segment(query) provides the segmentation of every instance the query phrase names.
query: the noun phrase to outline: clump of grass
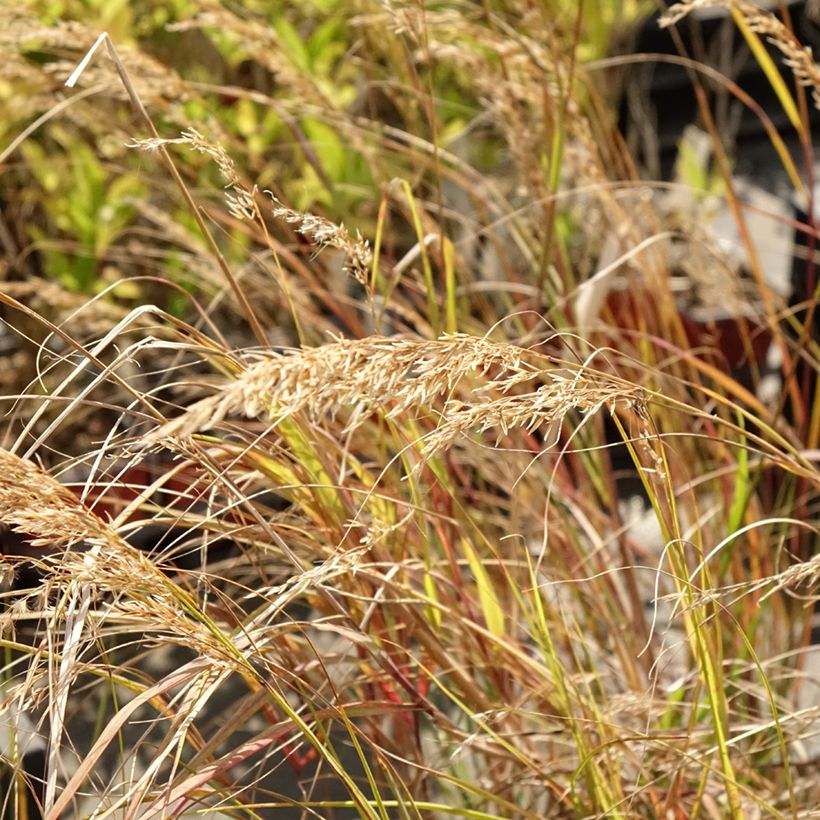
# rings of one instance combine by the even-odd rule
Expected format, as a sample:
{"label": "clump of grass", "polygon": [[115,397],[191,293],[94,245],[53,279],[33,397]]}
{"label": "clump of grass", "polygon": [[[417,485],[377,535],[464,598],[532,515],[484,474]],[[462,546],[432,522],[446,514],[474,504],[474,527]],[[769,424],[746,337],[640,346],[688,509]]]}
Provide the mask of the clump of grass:
{"label": "clump of grass", "polygon": [[[9,323],[28,335],[14,354],[27,356],[25,385],[3,400],[9,418],[0,459],[0,520],[20,536],[4,558],[2,722],[12,779],[0,806],[21,817],[27,791],[37,791],[45,815],[179,816],[205,810],[242,818],[297,812],[319,817],[797,816],[816,805],[817,707],[805,704],[809,634],[817,584],[818,400],[786,388],[792,414],[767,405],[735,377],[708,336],[695,345],[670,283],[663,216],[630,171],[624,147],[609,138],[608,108],[582,63],[602,35],[568,4],[437,8],[392,2],[352,7],[340,2],[324,22],[294,7],[278,22],[203,5],[169,29],[229,54],[237,47],[256,68],[262,89],[234,83],[227,57],[211,82],[176,80],[170,103],[138,86],[139,49],[92,62],[93,80],[116,77],[138,114],[116,104],[115,134],[136,151],[110,150],[151,192],[133,204],[133,223],[98,251],[121,275],[94,299],[115,315],[102,332],[83,309],[48,318],[29,307],[21,287],[1,289]],[[818,369],[817,349],[806,328],[767,290],[737,328],[750,351],[758,322],[786,351],[786,373]],[[23,714],[49,742],[42,790],[25,779]],[[93,120],[115,103],[90,96],[76,102],[83,138],[103,149],[105,132]],[[276,115],[267,149],[301,158],[269,165],[243,122]],[[765,13],[739,2],[731,5],[753,33],[780,31]],[[14,65],[38,83],[58,68],[21,50]],[[86,28],[31,22],[30,35],[47,54],[58,33]],[[788,52],[799,81],[816,84],[805,64]],[[32,273],[7,252],[6,265],[22,280]],[[630,486],[646,501],[636,516],[626,502]],[[141,552],[131,541],[158,532],[154,547]],[[187,117],[198,107],[213,113],[207,127]],[[670,22],[703,2],[670,8]],[[10,582],[36,567],[28,588]],[[164,292],[163,307],[139,304]]]}

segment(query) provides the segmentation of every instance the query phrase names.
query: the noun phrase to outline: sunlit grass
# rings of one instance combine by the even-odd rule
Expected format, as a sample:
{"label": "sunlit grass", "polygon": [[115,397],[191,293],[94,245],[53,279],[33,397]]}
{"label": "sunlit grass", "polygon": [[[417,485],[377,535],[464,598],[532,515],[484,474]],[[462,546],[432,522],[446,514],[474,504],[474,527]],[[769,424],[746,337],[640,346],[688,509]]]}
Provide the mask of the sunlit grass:
{"label": "sunlit grass", "polygon": [[[102,90],[59,110],[46,90],[52,76],[66,77],[100,33],[92,27],[2,12],[16,36],[8,86],[50,112],[9,189],[10,236],[32,243],[30,253],[4,259],[15,280],[0,286],[5,319],[17,333],[13,373],[2,378],[6,422],[0,458],[0,521],[23,537],[3,557],[3,751],[13,775],[0,802],[9,816],[26,816],[23,751],[28,723],[48,742],[42,799],[45,816],[272,816],[416,818],[795,816],[814,807],[817,707],[805,704],[807,651],[817,586],[818,400],[794,377],[772,405],[728,365],[715,324],[694,329],[671,287],[669,242],[683,231],[628,171],[630,159],[612,131],[613,111],[584,62],[602,57],[609,31],[564,2],[545,8],[390,3],[329,4],[326,15],[285,5],[277,18],[203,4],[197,13],[173,10],[178,43],[213,49],[211,78],[129,42],[106,41],[75,78]],[[753,290],[732,330],[749,357],[763,332],[780,348],[786,374],[817,372],[818,358],[808,316],[794,313],[754,270]],[[77,198],[49,162],[48,151],[95,171]],[[80,210],[62,220],[63,202],[103,217],[117,177],[124,197],[99,236]],[[734,4],[748,37],[771,33],[767,14]],[[729,266],[711,250],[709,276],[719,282]],[[150,526],[156,536],[142,551],[131,542]],[[800,58],[798,78],[813,82],[815,66]],[[72,298],[43,300],[46,285]],[[722,195],[736,203],[728,173]]]}

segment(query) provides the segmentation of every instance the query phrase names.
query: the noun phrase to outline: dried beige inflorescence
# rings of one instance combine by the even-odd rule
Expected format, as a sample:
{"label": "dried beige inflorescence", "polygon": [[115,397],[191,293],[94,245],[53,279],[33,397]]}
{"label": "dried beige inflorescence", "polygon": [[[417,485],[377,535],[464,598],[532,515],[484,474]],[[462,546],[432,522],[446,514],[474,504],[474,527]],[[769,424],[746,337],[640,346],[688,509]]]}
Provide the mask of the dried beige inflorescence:
{"label": "dried beige inflorescence", "polygon": [[[21,82],[33,87],[43,86],[44,75],[41,67],[21,54],[8,49],[4,57],[2,68],[2,76],[4,80]],[[8,42],[0,37],[0,45],[9,46]],[[12,102],[25,102],[10,96]],[[0,15],[0,23],[4,19]],[[50,101],[53,103],[53,96]]]}
{"label": "dried beige inflorescence", "polygon": [[62,557],[50,574],[50,583],[58,588],[64,588],[79,584],[94,590],[98,598],[99,624],[104,619],[114,621],[126,628],[130,627],[145,636],[151,634],[162,635],[164,641],[174,641],[216,661],[221,665],[230,661],[230,654],[198,613],[198,603],[171,579],[166,576],[145,556],[128,544],[122,544],[119,549],[82,552],[71,551]]}
{"label": "dried beige inflorescence", "polygon": [[[273,216],[295,226],[296,230],[311,239],[319,250],[326,247],[334,247],[344,252],[346,259],[344,269],[360,283],[366,286],[372,257],[368,242],[359,234],[353,239],[343,224],[338,225],[322,217],[307,213],[298,212],[286,207],[268,192],[274,204]],[[241,180],[234,162],[221,146],[210,142],[194,129],[182,132],[180,138],[168,139],[152,138],[132,141],[128,146],[150,151],[166,145],[187,145],[194,150],[211,158],[217,165],[226,182],[226,199],[230,212],[235,218],[252,220],[259,215],[255,199],[256,189],[250,190]]]}
{"label": "dried beige inflorescence", "polygon": [[[182,78],[161,63],[149,57],[137,49],[118,43],[117,50],[133,87],[144,106],[163,106],[164,117],[180,123],[181,104],[191,98],[191,91]],[[105,95],[124,102],[131,99],[114,65],[109,60],[100,59],[86,66],[82,73],[82,86],[89,87],[100,85],[106,88]],[[43,70],[46,75],[62,85],[76,67],[77,60],[58,60],[46,65]],[[99,118],[95,124],[99,128]],[[93,39],[86,46],[93,44]]]}
{"label": "dried beige inflorescence", "polygon": [[121,539],[95,515],[83,506],[73,493],[31,461],[22,459],[6,450],[0,448],[0,521],[30,536],[33,545],[66,548],[81,542],[119,546]]}
{"label": "dried beige inflorescence", "polygon": [[127,147],[148,151],[155,151],[163,146],[172,145],[187,145],[193,150],[210,158],[216,163],[228,186],[243,186],[233,161],[220,145],[208,142],[196,129],[191,128],[187,131],[182,131],[180,138],[159,138],[133,139]]}
{"label": "dried beige inflorescence", "polygon": [[161,427],[149,437],[149,442],[170,436],[186,436],[219,423],[230,414],[240,413],[248,417],[304,412],[310,417],[334,416],[340,409],[373,403],[391,405],[391,415],[431,403],[435,397],[453,390],[459,380],[472,371],[485,372],[494,366],[521,377],[531,378],[535,373],[521,362],[522,350],[512,345],[494,343],[488,340],[459,334],[433,341],[375,336],[357,340],[342,339],[316,348],[308,348],[289,354],[272,354],[254,365],[217,395],[199,401],[180,417]]}
{"label": "dried beige inflorescence", "polygon": [[660,25],[665,27],[675,24],[697,9],[709,7],[728,7],[740,13],[752,31],[766,37],[784,56],[784,62],[792,71],[796,79],[801,85],[811,88],[815,106],[820,109],[820,66],[814,61],[811,48],[803,46],[785,24],[772,13],[761,8],[749,0],[685,0],[670,7],[660,20]]}
{"label": "dried beige inflorescence", "polygon": [[334,247],[344,252],[347,260],[344,266],[345,271],[363,285],[367,285],[372,256],[368,242],[358,232],[354,241],[343,224],[336,224],[324,218],[308,213],[300,213],[284,206],[273,196],[274,206],[273,213],[275,217],[295,226],[296,230],[313,241],[319,250],[326,247]]}
{"label": "dried beige inflorescence", "polygon": [[[549,381],[533,392],[519,395],[503,396],[483,403],[473,404],[451,401],[445,406],[443,421],[425,440],[424,452],[429,456],[448,448],[458,439],[472,430],[483,432],[493,429],[504,435],[513,428],[527,429],[546,428],[552,434],[570,411],[594,413],[603,407],[622,401],[640,401],[639,388],[627,386],[623,383],[595,378],[584,378],[581,374],[563,370],[547,373]],[[547,446],[553,443],[547,435]]]}
{"label": "dried beige inflorescence", "polygon": [[89,47],[100,33],[77,21],[59,21],[52,24],[43,23],[35,15],[23,8],[23,4],[6,4],[0,7],[0,44],[15,50],[22,50],[34,43],[42,47],[58,47],[62,49],[73,48],[81,49]]}
{"label": "dried beige inflorescence", "polygon": [[[173,436],[184,437],[217,425],[231,414],[274,417],[280,414],[304,413],[313,419],[333,416],[344,407],[354,409],[348,428],[355,426],[371,406],[386,407],[391,418],[410,410],[430,409],[439,397],[450,397],[461,381],[472,374],[490,375],[490,380],[478,389],[471,385],[472,397],[496,396],[468,403],[452,400],[445,402],[440,424],[428,437],[424,449],[429,455],[448,446],[470,429],[506,431],[512,428],[559,424],[569,410],[592,412],[607,404],[621,400],[639,400],[637,387],[579,369],[559,368],[544,372],[523,361],[526,351],[516,346],[457,333],[433,341],[413,339],[374,337],[358,340],[339,340],[330,344],[289,354],[274,354],[257,363],[216,395],[197,402],[186,413],[145,437],[148,445]],[[529,381],[545,378],[548,383],[524,395],[509,395],[514,388]]]}
{"label": "dried beige inflorescence", "polygon": [[140,552],[125,541],[117,532],[84,506],[72,492],[33,462],[0,448],[0,521],[27,535],[32,545],[46,548],[43,553],[51,565],[48,584],[63,588],[81,585],[112,597],[104,603],[102,610],[107,617],[118,617],[140,622],[146,628],[177,635],[179,640],[220,661],[225,660],[225,651],[204,624],[189,614],[191,610],[180,597],[184,593]]}
{"label": "dried beige inflorescence", "polygon": [[[526,189],[537,201],[548,195],[541,159],[546,125],[544,111],[546,97],[555,111],[560,110],[565,125],[571,132],[581,117],[576,100],[562,93],[558,78],[566,79],[566,67],[554,43],[554,36],[541,25],[538,14],[525,13],[518,22],[517,30],[489,27],[480,19],[472,19],[462,10],[434,10],[397,0],[381,3],[386,11],[381,15],[362,18],[362,22],[370,26],[380,24],[412,39],[418,47],[415,56],[419,62],[445,63],[457,69],[483,100],[487,111],[504,139],[517,171],[517,185]],[[522,32],[533,32],[533,37]]]}
{"label": "dried beige inflorescence", "polygon": [[[794,564],[770,580],[776,582],[775,591],[785,589],[804,594],[816,593],[820,584],[820,554],[807,561]],[[813,534],[815,538],[819,535],[816,529]]]}

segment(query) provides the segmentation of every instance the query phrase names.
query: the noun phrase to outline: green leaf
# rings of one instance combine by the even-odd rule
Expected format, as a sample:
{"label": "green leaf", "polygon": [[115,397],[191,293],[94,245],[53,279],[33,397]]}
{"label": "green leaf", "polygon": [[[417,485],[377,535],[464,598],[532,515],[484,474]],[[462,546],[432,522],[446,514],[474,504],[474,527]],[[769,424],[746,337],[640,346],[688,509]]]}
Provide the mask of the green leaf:
{"label": "green leaf", "polygon": [[503,611],[491,579],[480,559],[467,539],[461,539],[461,547],[475,579],[485,621],[488,629],[496,637],[503,638],[505,634],[505,620]]}
{"label": "green leaf", "polygon": [[283,16],[279,16],[274,23],[274,27],[277,34],[291,61],[300,68],[306,71],[310,70],[310,62],[309,55],[305,47],[302,37],[293,25]]}
{"label": "green leaf", "polygon": [[303,128],[317,155],[326,174],[335,182],[343,181],[346,174],[346,153],[343,144],[336,131],[326,124],[311,118],[303,120]]}

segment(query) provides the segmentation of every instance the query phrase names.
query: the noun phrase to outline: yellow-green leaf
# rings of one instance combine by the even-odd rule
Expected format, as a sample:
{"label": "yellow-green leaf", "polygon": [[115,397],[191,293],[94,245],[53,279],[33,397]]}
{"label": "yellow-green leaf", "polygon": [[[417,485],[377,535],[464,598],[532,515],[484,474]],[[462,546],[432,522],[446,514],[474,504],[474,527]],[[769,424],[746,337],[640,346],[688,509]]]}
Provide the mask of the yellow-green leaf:
{"label": "yellow-green leaf", "polygon": [[476,583],[484,617],[487,627],[492,634],[498,637],[504,637],[505,631],[504,614],[491,579],[471,544],[465,539],[461,539],[462,550],[467,560]]}

